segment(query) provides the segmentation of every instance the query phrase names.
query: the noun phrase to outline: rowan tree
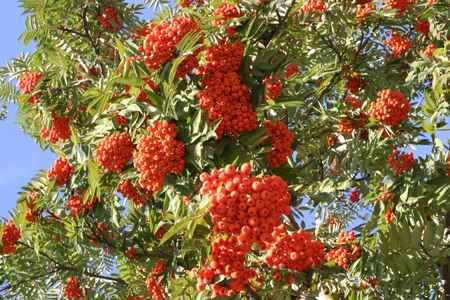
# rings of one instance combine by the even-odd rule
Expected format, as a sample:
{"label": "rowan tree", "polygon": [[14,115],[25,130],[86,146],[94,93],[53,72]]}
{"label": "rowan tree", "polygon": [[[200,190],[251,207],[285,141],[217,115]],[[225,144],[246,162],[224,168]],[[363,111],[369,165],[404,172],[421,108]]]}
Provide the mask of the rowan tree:
{"label": "rowan tree", "polygon": [[[28,17],[22,41],[36,44],[34,53],[21,54],[0,70],[0,98],[6,104],[18,104],[23,131],[44,148],[53,151],[69,172],[57,164],[40,173],[24,187],[9,220],[2,221],[0,246],[1,294],[3,299],[312,299],[327,297],[335,299],[450,299],[450,202],[449,139],[441,140],[450,116],[450,35],[449,0],[426,1],[244,0],[152,1],[151,6],[160,10],[151,20],[139,20],[139,12],[153,8],[117,0],[21,0],[21,6]],[[415,157],[407,147],[425,148],[423,156]]]}

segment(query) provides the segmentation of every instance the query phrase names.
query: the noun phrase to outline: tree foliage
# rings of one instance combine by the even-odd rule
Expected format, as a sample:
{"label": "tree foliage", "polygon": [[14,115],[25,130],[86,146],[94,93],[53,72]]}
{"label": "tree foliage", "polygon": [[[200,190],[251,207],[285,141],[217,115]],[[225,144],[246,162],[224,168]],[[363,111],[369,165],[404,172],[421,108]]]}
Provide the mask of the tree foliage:
{"label": "tree foliage", "polygon": [[[1,228],[1,292],[3,299],[145,299],[312,299],[327,296],[333,299],[433,299],[450,298],[449,235],[449,140],[440,140],[438,134],[446,129],[449,115],[450,25],[448,0],[325,1],[185,0],[172,3],[155,0],[149,5],[161,9],[152,20],[141,21],[138,17],[145,5],[131,5],[120,0],[22,0],[27,29],[21,37],[24,43],[35,43],[35,53],[19,55],[0,70],[0,100],[19,105],[18,121],[27,135],[59,156],[54,165],[36,175],[21,193],[10,219]],[[425,146],[426,152],[420,159],[407,152],[406,147]]]}

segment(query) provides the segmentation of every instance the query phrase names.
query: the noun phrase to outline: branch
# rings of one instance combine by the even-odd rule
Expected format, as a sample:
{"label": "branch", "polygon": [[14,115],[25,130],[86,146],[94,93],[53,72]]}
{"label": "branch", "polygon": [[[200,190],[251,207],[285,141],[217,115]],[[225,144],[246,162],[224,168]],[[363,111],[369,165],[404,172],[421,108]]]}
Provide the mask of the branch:
{"label": "branch", "polygon": [[343,57],[342,56],[340,52],[339,52],[331,41],[326,39],[326,38],[322,36],[316,28],[314,24],[312,24],[312,28],[315,32],[322,40],[325,44],[326,45],[334,51],[338,57],[339,61],[341,61]]}
{"label": "branch", "polygon": [[[290,12],[294,6],[296,2],[296,0],[292,0],[292,1],[289,7],[286,12],[285,16],[281,20],[278,25],[278,26],[275,31],[270,38],[267,43],[267,45],[269,45],[273,38],[280,32],[282,27],[286,20],[289,15]],[[277,10],[276,12],[279,17],[279,14]]]}
{"label": "branch", "polygon": [[20,281],[13,284],[7,286],[0,290],[0,293],[2,293],[2,292],[10,289],[18,285],[43,277],[53,274],[57,272],[57,270],[53,270],[53,271],[47,273],[34,276]]}
{"label": "branch", "polygon": [[262,300],[262,298],[254,292],[252,288],[247,284],[244,287],[245,290],[253,299],[258,300]]}

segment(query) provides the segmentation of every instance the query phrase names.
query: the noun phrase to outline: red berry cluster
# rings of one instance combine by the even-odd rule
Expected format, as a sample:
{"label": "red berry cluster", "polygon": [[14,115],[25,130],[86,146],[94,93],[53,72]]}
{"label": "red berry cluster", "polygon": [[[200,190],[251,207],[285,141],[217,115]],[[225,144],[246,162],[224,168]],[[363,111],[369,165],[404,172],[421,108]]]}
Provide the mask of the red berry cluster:
{"label": "red berry cluster", "polygon": [[16,250],[15,243],[19,240],[21,236],[20,231],[16,226],[17,225],[10,220],[9,220],[7,224],[4,226],[3,235],[2,233],[3,253],[0,254],[5,254],[14,253]]}
{"label": "red berry cluster", "polygon": [[[384,201],[389,198],[390,199],[389,203],[388,208],[385,212],[385,220],[386,224],[391,224],[389,223],[395,220],[395,217],[393,207],[393,193],[391,192],[388,193],[383,195],[378,198],[383,201]],[[384,191],[384,187],[381,187],[381,191]]]}
{"label": "red berry cluster", "polygon": [[238,133],[245,131],[251,131],[257,128],[257,114],[253,110],[250,102],[251,96],[246,85],[241,84],[241,77],[235,72],[224,73],[218,72],[212,76],[211,80],[208,84],[208,88],[197,94],[199,98],[202,107],[209,111],[209,115],[210,123],[221,118],[222,120],[215,132],[220,140],[224,135],[228,135],[233,138],[237,138]]}
{"label": "red berry cluster", "polygon": [[223,42],[219,45],[214,45],[205,50],[204,58],[206,62],[205,66],[200,66],[195,74],[199,74],[204,75],[200,81],[202,88],[216,84],[218,83],[212,80],[215,80],[214,75],[220,73],[237,72],[241,63],[244,53],[244,49],[240,41],[236,41],[233,45],[230,41],[226,42]]}
{"label": "red berry cluster", "polygon": [[[405,54],[407,50],[412,48],[413,47],[411,43],[411,42],[406,40],[406,37],[400,37],[400,33],[395,33],[392,30],[391,33],[393,34],[392,38],[388,40],[384,40],[383,43],[391,46],[391,55],[396,59]],[[386,35],[388,36],[391,34],[387,33]]]}
{"label": "red berry cluster", "polygon": [[66,116],[61,116],[59,117],[52,113],[52,128],[51,130],[45,126],[41,127],[40,134],[42,138],[47,138],[46,142],[55,143],[59,141],[63,143],[71,137],[72,134],[69,123],[70,125],[71,118]]}
{"label": "red berry cluster", "polygon": [[128,162],[132,156],[133,144],[128,133],[124,132],[123,133],[119,133],[107,136],[101,141],[97,145],[98,148],[94,151],[94,161],[99,164],[101,168],[107,171],[115,170],[116,172],[120,173],[126,162]]}
{"label": "red berry cluster", "polygon": [[406,11],[408,3],[413,1],[411,0],[383,0],[384,4],[388,7],[386,7],[388,10],[397,9],[399,10],[397,14],[392,17],[394,18],[401,17],[404,12]]}
{"label": "red berry cluster", "polygon": [[[117,191],[119,192],[126,198],[133,201],[136,206],[140,205],[144,207],[147,205],[147,201],[151,201],[153,198],[152,194],[149,190],[143,189],[141,187],[133,185],[130,179],[124,179],[120,184]],[[144,198],[140,195],[143,194]]]}
{"label": "red berry cluster", "polygon": [[359,24],[363,23],[366,19],[367,17],[371,16],[371,13],[368,13],[368,11],[372,11],[376,10],[376,6],[374,5],[370,5],[366,4],[363,6],[359,6],[357,11],[356,18],[358,18],[357,23],[358,24]]}
{"label": "red berry cluster", "polygon": [[265,78],[263,81],[263,83],[267,82],[267,83],[266,99],[271,99],[276,100],[281,92],[282,88],[282,84],[279,77],[277,75],[274,80],[274,78],[272,74],[269,78]]}
{"label": "red berry cluster", "polygon": [[125,251],[125,254],[131,258],[131,259],[135,259],[137,258],[136,254],[137,256],[137,251],[135,250],[133,246],[131,246],[130,249]]}
{"label": "red berry cluster", "polygon": [[168,230],[163,226],[161,226],[155,234],[154,234],[157,239],[162,239],[167,232]]}
{"label": "red berry cluster", "polygon": [[375,118],[393,128],[398,126],[401,122],[407,119],[411,106],[405,98],[403,94],[398,92],[394,92],[390,89],[377,92],[378,97],[376,102],[372,102],[369,111],[370,117]]}
{"label": "red berry cluster", "polygon": [[27,205],[26,220],[31,223],[36,223],[40,216],[39,213],[34,210],[36,203],[37,196],[35,192],[28,192],[26,203]]}
{"label": "red berry cluster", "polygon": [[424,34],[426,36],[428,36],[429,32],[430,25],[429,21],[425,20],[420,20],[422,21],[417,22],[415,26],[415,30],[416,32],[420,32]]}
{"label": "red berry cluster", "polygon": [[66,184],[70,176],[74,175],[75,168],[72,166],[68,164],[68,160],[59,157],[47,172],[47,180],[50,181],[56,176],[55,186],[62,186]]}
{"label": "red berry cluster", "polygon": [[437,61],[437,59],[433,57],[433,53],[436,49],[433,43],[432,43],[430,44],[429,44],[425,50],[420,50],[420,53],[430,56],[436,63]]}
{"label": "red berry cluster", "polygon": [[396,170],[394,174],[396,175],[401,174],[402,174],[404,170],[408,171],[411,167],[412,163],[418,163],[418,159],[414,159],[412,152],[406,153],[408,154],[403,154],[399,155],[397,148],[398,147],[394,147],[392,154],[389,155],[389,165],[390,167],[394,167]]}
{"label": "red berry cluster", "polygon": [[83,298],[85,298],[85,294],[84,296],[80,289],[80,282],[78,279],[71,277],[70,277],[68,282],[67,285],[63,288],[64,292],[64,296],[67,297],[68,300],[72,300],[72,298],[78,299]]}
{"label": "red berry cluster", "polygon": [[141,187],[154,192],[162,188],[167,174],[171,173],[180,174],[184,167],[185,163],[182,158],[185,154],[185,150],[183,142],[176,140],[177,134],[175,124],[169,124],[168,122],[154,121],[152,125],[146,128],[149,134],[141,137],[138,144],[137,149],[133,156],[133,162],[139,174],[139,184]]}
{"label": "red berry cluster", "polygon": [[345,97],[345,100],[346,102],[351,104],[351,109],[354,110],[361,108],[362,108],[362,106],[361,102],[357,99],[353,97]]}
{"label": "red berry cluster", "polygon": [[[22,91],[22,95],[32,92],[37,82],[43,75],[43,74],[35,72],[25,72],[18,82],[18,86]],[[32,103],[31,104],[40,102],[37,96],[32,96],[28,101],[28,103]]]}
{"label": "red berry cluster", "polygon": [[289,78],[294,74],[299,73],[299,68],[293,64],[291,63],[286,69],[286,71],[285,78]]}
{"label": "red berry cluster", "polygon": [[[123,28],[123,26],[119,20],[116,10],[112,7],[104,7],[103,11],[98,14],[94,14],[94,15],[101,24],[102,29],[103,28],[109,28],[111,33],[112,32],[119,30]],[[114,23],[118,26],[114,26],[113,24]]]}
{"label": "red berry cluster", "polygon": [[204,1],[202,0],[183,0],[180,4],[181,7],[184,8],[190,7],[194,2],[194,4],[203,5],[204,3]]}
{"label": "red berry cluster", "polygon": [[145,282],[147,289],[150,293],[150,296],[155,300],[162,300],[166,299],[167,295],[167,294],[164,289],[163,285],[163,281],[158,281],[159,277],[165,270],[165,266],[167,263],[166,261],[160,262],[162,261],[157,261],[155,268],[148,274],[152,277],[147,278]]}
{"label": "red berry cluster", "polygon": [[428,5],[430,6],[436,2],[440,1],[438,0],[429,0],[427,4]]}
{"label": "red berry cluster", "polygon": [[211,174],[203,173],[199,176],[202,183],[200,191],[201,195],[207,195],[211,203],[210,208],[215,233],[224,233],[228,235],[239,235],[238,239],[241,245],[251,245],[257,242],[261,249],[265,249],[265,244],[274,240],[275,227],[282,225],[279,217],[283,214],[289,214],[291,210],[289,203],[291,196],[288,191],[288,186],[279,176],[249,177],[251,167],[248,163],[244,163],[238,172],[232,165],[228,165],[224,168],[211,170]]}
{"label": "red berry cluster", "polygon": [[220,296],[231,296],[235,294],[235,291],[241,291],[244,289],[244,285],[248,283],[250,279],[256,277],[256,271],[249,269],[245,266],[246,260],[246,252],[250,251],[250,247],[237,244],[238,240],[234,235],[228,240],[224,240],[221,238],[217,238],[212,244],[211,261],[203,269],[200,274],[196,274],[193,276],[197,277],[197,284],[196,286],[199,291],[204,291],[206,286],[212,282],[215,276],[224,275],[231,278],[233,280],[227,284],[231,290],[227,291],[226,285],[217,285],[213,286],[213,298]]}
{"label": "red berry cluster", "polygon": [[327,10],[328,8],[322,1],[318,0],[308,0],[303,6],[300,10],[300,14],[301,13],[307,14],[310,10],[316,11],[320,11]]}
{"label": "red berry cluster", "polygon": [[322,260],[325,256],[324,248],[324,244],[311,239],[311,234],[300,229],[296,232],[288,234],[277,236],[276,240],[268,250],[264,260],[268,265],[276,269],[280,267],[285,267],[291,270],[302,273],[306,271],[311,266],[319,267],[323,264]]}
{"label": "red berry cluster", "polygon": [[83,211],[83,216],[85,215],[87,210],[88,210],[92,211],[94,208],[94,204],[97,200],[98,197],[96,195],[92,200],[88,199],[86,203],[83,204],[83,200],[85,192],[85,190],[80,196],[80,191],[76,189],[76,193],[74,193],[66,204],[66,209],[68,212],[71,208],[72,210],[71,215],[74,219],[75,218],[81,214]]}
{"label": "red berry cluster", "polygon": [[[100,247],[102,245],[96,241],[100,241],[102,239],[101,234],[103,234],[106,230],[107,227],[98,222],[96,225],[97,228],[92,230],[94,232],[91,236],[91,237],[90,241],[96,245],[98,247]],[[91,229],[95,226],[91,224],[91,226],[90,224]]]}
{"label": "red berry cluster", "polygon": [[355,203],[359,201],[360,197],[360,192],[357,190],[355,190],[350,193],[349,201],[350,199],[351,203]]}
{"label": "red berry cluster", "polygon": [[[146,35],[143,46],[139,50],[145,54],[144,58],[144,62],[149,69],[157,70],[161,64],[165,63],[176,56],[176,47],[180,41],[184,38],[185,35],[191,32],[202,32],[193,18],[186,18],[182,17],[172,19],[170,26],[164,21],[157,25],[153,23],[149,24],[149,33]],[[191,58],[184,63],[180,64],[182,70],[187,68],[187,64],[191,66],[193,62]],[[189,57],[195,57],[203,50],[201,46],[191,55]],[[191,67],[195,68],[198,67],[198,63],[195,58],[196,63]]]}
{"label": "red berry cluster", "polygon": [[[233,18],[239,18],[245,15],[243,13],[239,13],[236,7],[237,6],[226,4],[216,9],[213,13],[214,16],[222,16],[224,17],[220,19],[216,19],[211,21],[212,25],[217,26],[221,26],[227,21]],[[230,38],[233,38],[236,28],[236,26],[230,27],[230,26],[226,28]]]}
{"label": "red berry cluster", "polygon": [[348,79],[347,77],[346,85],[350,92],[351,93],[356,95],[361,85],[361,79],[359,74],[354,74],[356,75],[349,74]]}
{"label": "red berry cluster", "polygon": [[[275,124],[268,120],[260,124],[263,126],[268,127],[268,131],[264,134],[271,136],[272,138],[272,147],[275,148],[267,153],[267,156],[269,160],[269,165],[276,168],[287,161],[287,157],[293,154],[293,151],[289,148],[294,140],[294,133],[290,132],[285,124],[281,121],[277,121]],[[265,141],[261,143],[264,144]]]}
{"label": "red berry cluster", "polygon": [[[358,115],[353,117],[348,116],[344,117],[344,119],[340,121],[339,120],[338,128],[339,132],[344,134],[351,133],[357,128],[360,129],[364,129],[365,125],[365,124],[369,123],[368,116],[366,113],[362,112]],[[369,134],[367,130],[363,130],[361,133],[361,137],[365,137]]]}
{"label": "red berry cluster", "polygon": [[[360,249],[358,245],[354,244],[351,244],[346,246],[332,249],[324,256],[329,261],[334,261],[340,266],[344,268],[348,268],[350,260],[356,260],[360,255]],[[338,244],[343,244],[356,239],[353,232],[340,232],[339,235]]]}

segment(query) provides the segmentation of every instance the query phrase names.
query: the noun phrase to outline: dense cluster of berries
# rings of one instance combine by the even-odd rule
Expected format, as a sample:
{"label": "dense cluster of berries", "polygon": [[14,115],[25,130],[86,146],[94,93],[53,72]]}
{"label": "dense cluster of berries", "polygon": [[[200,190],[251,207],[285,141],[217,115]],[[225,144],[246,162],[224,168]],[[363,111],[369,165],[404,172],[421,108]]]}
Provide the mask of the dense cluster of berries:
{"label": "dense cluster of berries", "polygon": [[[369,118],[367,114],[363,112],[362,112],[358,115],[353,117],[347,116],[342,120],[338,122],[338,130],[339,132],[344,134],[351,133],[356,129],[364,129],[366,124],[369,123]],[[363,130],[361,133],[361,137],[365,137],[369,134],[367,130]]]}
{"label": "dense cluster of berries", "polygon": [[211,174],[203,173],[199,176],[202,183],[200,190],[201,195],[207,195],[211,203],[210,210],[215,233],[224,233],[228,235],[239,235],[238,239],[241,245],[251,245],[256,242],[261,249],[265,249],[265,243],[273,242],[276,227],[281,225],[281,220],[278,218],[283,214],[289,214],[291,210],[289,203],[291,196],[288,191],[288,186],[279,176],[249,177],[251,167],[249,163],[244,163],[241,167],[241,171],[237,171],[234,166],[228,165],[224,168],[211,170]]}
{"label": "dense cluster of berries", "polygon": [[182,158],[185,154],[185,150],[183,142],[176,140],[177,134],[175,124],[169,124],[168,122],[154,121],[152,125],[147,127],[149,134],[141,137],[137,146],[138,151],[133,154],[133,162],[139,174],[139,185],[144,188],[150,191],[156,191],[162,188],[167,174],[171,173],[180,174],[184,167],[185,163]]}
{"label": "dense cluster of berries", "polygon": [[[143,46],[139,50],[145,54],[144,58],[144,62],[149,69],[157,70],[161,64],[165,63],[176,56],[176,47],[186,34],[193,32],[202,32],[193,18],[181,18],[173,18],[170,25],[164,21],[157,25],[153,23],[149,24],[149,33],[146,35]],[[184,69],[183,73],[185,72],[188,64],[193,69],[198,67],[198,63],[195,58],[203,49],[201,46],[199,49],[195,50],[193,54],[187,57],[180,65],[180,70]],[[193,61],[193,57],[195,61],[194,65],[192,65]]]}
{"label": "dense cluster of berries", "polygon": [[136,259],[137,258],[136,254],[137,256],[137,251],[135,250],[133,246],[131,246],[130,249],[125,251],[125,255],[126,255],[132,259]]}
{"label": "dense cluster of berries", "polygon": [[123,126],[121,125],[126,125],[127,123],[127,118],[124,116],[122,116],[118,114],[114,114],[113,116],[112,114],[112,118],[115,118],[117,122],[118,127]]}
{"label": "dense cluster of berries", "polygon": [[436,63],[437,61],[437,59],[433,57],[433,53],[436,49],[433,43],[430,43],[425,50],[420,50],[420,53],[430,56]]}
{"label": "dense cluster of berries", "polygon": [[397,18],[402,16],[402,15],[406,10],[409,2],[411,2],[414,0],[383,0],[384,4],[388,7],[386,7],[388,10],[397,9],[399,10],[397,14],[393,16],[393,18]]}
{"label": "dense cluster of berries", "polygon": [[63,287],[64,292],[64,296],[67,297],[68,300],[76,299],[85,298],[85,294],[84,296],[80,289],[80,282],[78,279],[71,277],[70,277],[68,282],[64,288]]}
{"label": "dense cluster of berries", "polygon": [[162,239],[167,232],[168,230],[163,226],[161,226],[155,234],[154,234],[157,239]]}
{"label": "dense cluster of berries", "polygon": [[282,88],[282,84],[279,77],[277,76],[274,78],[272,74],[269,78],[265,78],[263,81],[263,83],[267,82],[266,87],[267,85],[266,95],[266,99],[271,99],[276,100],[281,92]]}
{"label": "dense cluster of berries", "polygon": [[217,285],[213,287],[213,298],[220,296],[231,296],[235,294],[235,291],[241,291],[244,289],[244,285],[248,283],[249,279],[256,277],[256,273],[255,270],[248,269],[245,265],[246,261],[246,252],[250,251],[250,247],[246,245],[239,245],[236,237],[232,236],[228,241],[218,237],[212,244],[211,260],[198,275],[194,269],[193,271],[194,277],[198,278],[196,287],[200,291],[204,291],[206,286],[212,282],[215,276],[224,275],[231,278],[233,280],[227,284],[231,290],[227,290],[226,285]]}
{"label": "dense cluster of berries", "polygon": [[[94,14],[94,17],[101,23],[101,27],[104,28],[109,28],[111,32],[122,29],[123,27],[122,23],[119,20],[116,10],[112,7],[104,7],[103,11],[98,14]],[[116,26],[112,25],[115,24]]]}
{"label": "dense cluster of berries", "polygon": [[349,201],[350,199],[351,203],[355,203],[359,201],[360,197],[360,192],[357,190],[355,190],[350,193]]}
{"label": "dense cluster of berries", "polygon": [[[267,156],[269,160],[269,165],[276,168],[287,161],[287,157],[293,154],[293,151],[289,148],[294,140],[294,133],[290,132],[285,124],[281,121],[277,121],[275,124],[268,120],[261,124],[261,126],[268,127],[268,131],[264,134],[271,136],[272,138],[272,147],[275,148],[267,153]],[[265,140],[261,143],[264,144]]]}
{"label": "dense cluster of berries", "polygon": [[410,169],[412,164],[412,163],[416,163],[419,161],[416,159],[414,159],[412,152],[406,153],[408,154],[403,154],[399,155],[397,148],[398,147],[394,147],[392,154],[389,155],[389,165],[390,167],[394,167],[396,170],[394,174],[396,175],[401,174],[406,170],[406,171]]}
{"label": "dense cluster of berries", "polygon": [[372,102],[369,111],[370,117],[375,118],[393,128],[398,126],[401,122],[407,119],[411,106],[405,98],[403,94],[398,92],[394,92],[390,89],[382,90],[377,93],[378,97],[376,102]]}
{"label": "dense cluster of berries", "polygon": [[96,196],[92,199],[89,198],[86,202],[87,203],[83,203],[83,197],[84,199],[85,190],[80,196],[80,191],[76,189],[76,193],[72,194],[69,200],[66,204],[66,210],[68,211],[72,208],[71,215],[74,219],[75,218],[81,214],[85,215],[87,210],[93,211],[94,207],[94,203],[97,201],[98,197]]}
{"label": "dense cluster of berries", "polygon": [[310,10],[316,11],[320,11],[327,10],[328,8],[322,1],[318,0],[308,0],[303,6],[300,10],[300,14],[301,13],[307,14]]}
{"label": "dense cluster of berries", "polygon": [[[391,30],[392,36],[392,38],[388,40],[384,40],[383,43],[391,46],[391,55],[396,59],[405,54],[407,50],[412,48],[413,47],[410,41],[405,39],[407,38],[405,37],[400,37],[400,33],[396,33],[392,31]],[[385,35],[390,36],[389,32]]]}
{"label": "dense cluster of berries", "polygon": [[428,36],[430,28],[430,24],[429,21],[425,20],[420,20],[422,21],[417,22],[415,26],[415,30],[416,32],[420,32],[424,34],[426,36]]}
{"label": "dense cluster of berries", "polygon": [[353,97],[345,97],[345,102],[346,102],[351,104],[351,109],[354,110],[361,108],[362,108],[362,103],[357,99]]}
{"label": "dense cluster of berries", "polygon": [[[324,257],[329,261],[334,261],[340,266],[344,268],[348,268],[350,260],[356,260],[360,255],[360,249],[358,245],[354,244],[349,245],[332,249]],[[337,243],[342,245],[343,244],[356,239],[353,232],[340,232],[339,235],[338,241]]]}
{"label": "dense cluster of berries", "polygon": [[351,93],[356,95],[358,92],[359,88],[361,84],[361,79],[359,74],[355,74],[355,75],[350,74],[347,79],[346,84],[346,85],[350,92]]}
{"label": "dense cluster of berries", "polygon": [[299,68],[293,64],[291,63],[286,69],[286,71],[285,78],[289,78],[294,74],[299,73]]}
{"label": "dense cluster of berries", "polygon": [[311,239],[311,234],[300,229],[296,232],[278,236],[275,242],[271,244],[264,259],[265,263],[274,268],[285,267],[288,269],[301,273],[306,271],[311,266],[319,267],[323,264],[322,260],[325,256],[324,248],[324,244]]}
{"label": "dense cluster of berries", "polygon": [[107,136],[101,141],[97,145],[98,148],[94,151],[94,161],[99,164],[101,168],[107,171],[115,170],[116,172],[120,173],[125,164],[129,161],[132,156],[133,144],[128,133],[124,132],[111,135],[112,136]]}
{"label": "dense cluster of berries", "polygon": [[180,5],[182,8],[186,8],[191,6],[193,4],[203,5],[204,3],[204,1],[202,0],[183,0],[180,4]]}
{"label": "dense cluster of berries", "polygon": [[357,11],[356,18],[358,18],[357,23],[358,24],[360,24],[364,22],[367,18],[368,17],[372,14],[367,11],[372,11],[376,10],[376,6],[374,5],[370,5],[366,4],[363,6],[359,6]]}
{"label": "dense cluster of berries", "polygon": [[[18,82],[18,88],[22,90],[22,95],[32,92],[37,82],[43,75],[43,74],[35,72],[25,72]],[[28,101],[28,103],[32,103],[31,104],[40,102],[37,96],[32,96]]]}
{"label": "dense cluster of berries", "polygon": [[[239,18],[245,15],[243,13],[239,13],[236,7],[236,6],[225,4],[215,10],[213,13],[214,16],[222,16],[224,17],[220,19],[216,19],[211,21],[212,25],[217,26],[221,26],[227,21],[233,18]],[[233,38],[236,28],[236,26],[227,26],[226,29],[230,38]]]}
{"label": "dense cluster of berries", "polygon": [[[147,205],[147,201],[151,201],[153,199],[152,192],[146,189],[142,189],[141,187],[137,186],[137,187],[133,185],[130,179],[125,179],[120,183],[117,191],[123,195],[123,197],[133,201],[136,206],[140,205],[144,207]],[[143,193],[144,197],[141,196]]]}
{"label": "dense cluster of berries", "polygon": [[7,224],[4,226],[3,235],[2,233],[3,253],[0,254],[5,254],[14,253],[16,250],[15,243],[19,240],[21,236],[20,231],[16,226],[17,225],[10,220],[9,220]]}
{"label": "dense cluster of berries", "polygon": [[168,263],[165,261],[158,261],[153,269],[149,274],[150,277],[146,279],[145,283],[152,299],[157,300],[162,300],[166,299],[167,295],[167,294],[164,289],[162,279],[160,282],[159,277],[165,270],[165,265]]}
{"label": "dense cluster of berries", "polygon": [[239,40],[234,43],[229,42],[223,42],[219,45],[214,45],[206,49],[204,56],[206,63],[204,66],[200,66],[195,74],[199,74],[203,75],[200,81],[202,88],[213,85],[218,83],[213,81],[218,79],[213,77],[215,74],[220,73],[237,72],[243,58],[244,52],[244,48]]}
{"label": "dense cluster of berries", "polygon": [[62,186],[66,184],[70,176],[74,175],[75,168],[72,166],[68,164],[68,160],[59,157],[47,172],[47,180],[50,181],[56,176],[55,186]]}
{"label": "dense cluster of berries", "polygon": [[63,143],[71,137],[72,134],[69,123],[70,125],[71,118],[67,116],[59,116],[59,117],[52,113],[52,128],[51,130],[44,125],[40,131],[40,136],[43,138],[47,138],[46,141],[51,143],[55,143],[59,141]]}
{"label": "dense cluster of berries", "polygon": [[26,220],[31,223],[36,223],[39,218],[39,213],[34,210],[34,208],[36,204],[37,194],[34,192],[28,192],[26,203],[27,205]]}

